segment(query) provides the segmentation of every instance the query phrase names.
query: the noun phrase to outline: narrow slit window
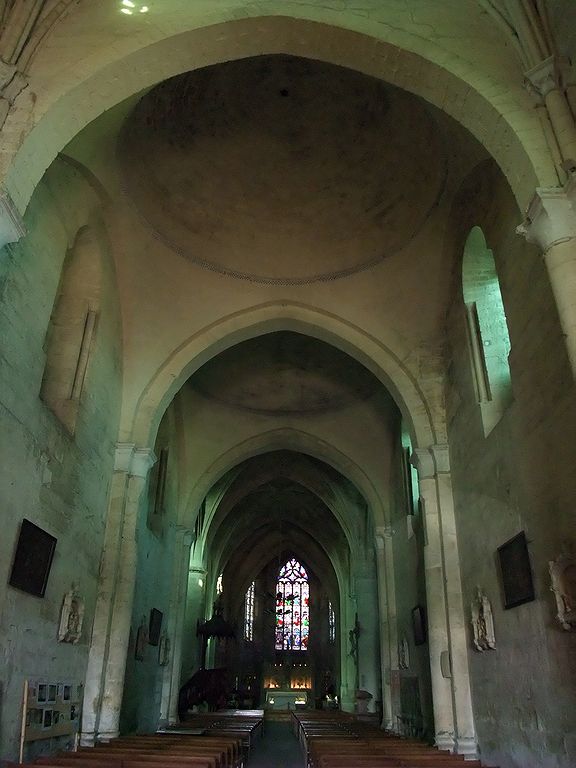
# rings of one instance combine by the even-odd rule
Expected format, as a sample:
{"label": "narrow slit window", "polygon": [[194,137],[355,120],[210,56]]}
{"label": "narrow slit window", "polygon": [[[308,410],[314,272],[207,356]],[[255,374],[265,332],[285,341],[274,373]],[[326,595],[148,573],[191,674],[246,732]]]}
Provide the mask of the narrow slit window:
{"label": "narrow slit window", "polygon": [[255,582],[252,582],[247,591],[245,597],[245,610],[244,633],[245,640],[249,641],[253,641],[254,612],[255,594]]}

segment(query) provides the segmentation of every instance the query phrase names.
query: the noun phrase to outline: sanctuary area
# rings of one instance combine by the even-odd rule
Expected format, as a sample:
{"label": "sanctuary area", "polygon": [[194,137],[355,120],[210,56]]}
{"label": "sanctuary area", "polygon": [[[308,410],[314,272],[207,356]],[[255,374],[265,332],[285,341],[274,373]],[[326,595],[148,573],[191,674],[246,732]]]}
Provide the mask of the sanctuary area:
{"label": "sanctuary area", "polygon": [[0,761],[75,760],[62,752],[80,747],[79,768],[106,749],[108,765],[159,768],[144,751],[168,748],[164,759],[202,766],[270,765],[280,753],[311,767],[462,765],[465,758],[501,768],[573,768],[576,764],[576,128],[576,4],[571,0],[88,0],[0,0]]}

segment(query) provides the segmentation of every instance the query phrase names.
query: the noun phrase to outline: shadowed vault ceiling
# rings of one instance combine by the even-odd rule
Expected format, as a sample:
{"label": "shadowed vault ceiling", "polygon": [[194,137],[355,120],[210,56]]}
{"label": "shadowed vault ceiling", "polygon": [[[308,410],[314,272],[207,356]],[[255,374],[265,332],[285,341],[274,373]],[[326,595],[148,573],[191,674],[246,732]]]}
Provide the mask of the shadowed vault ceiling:
{"label": "shadowed vault ceiling", "polygon": [[365,368],[345,353],[315,338],[292,332],[284,331],[264,335],[241,343],[220,354],[202,367],[190,380],[190,386],[205,397],[238,408],[260,413],[281,414],[299,414],[333,410],[370,397],[383,388],[379,381]]}
{"label": "shadowed vault ceiling", "polygon": [[121,155],[128,192],[140,214],[159,239],[186,258],[216,271],[264,282],[299,283],[347,275],[374,264],[405,246],[422,227],[442,192],[445,175],[443,140],[429,109],[419,99],[373,78],[336,66],[294,57],[277,55],[245,59],[198,70],[166,80],[142,98],[127,121],[121,141]]}

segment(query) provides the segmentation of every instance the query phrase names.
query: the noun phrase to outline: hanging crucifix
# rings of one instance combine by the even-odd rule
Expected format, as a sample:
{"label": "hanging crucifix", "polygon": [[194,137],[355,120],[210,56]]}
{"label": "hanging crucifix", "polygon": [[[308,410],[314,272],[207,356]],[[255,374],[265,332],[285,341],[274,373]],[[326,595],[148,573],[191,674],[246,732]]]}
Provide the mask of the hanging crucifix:
{"label": "hanging crucifix", "polygon": [[355,667],[355,687],[357,691],[359,688],[359,675],[358,652],[358,641],[361,631],[357,613],[356,612],[354,628],[349,631],[349,637],[351,649],[349,654],[353,659]]}

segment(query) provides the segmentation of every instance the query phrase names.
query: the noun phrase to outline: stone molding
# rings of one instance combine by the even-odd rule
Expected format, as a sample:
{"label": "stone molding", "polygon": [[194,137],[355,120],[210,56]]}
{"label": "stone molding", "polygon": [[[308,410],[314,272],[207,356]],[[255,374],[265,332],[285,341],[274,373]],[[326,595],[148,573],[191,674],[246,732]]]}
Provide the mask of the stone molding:
{"label": "stone molding", "polygon": [[454,737],[452,733],[444,732],[439,732],[435,734],[435,743],[439,750],[444,751],[453,752],[455,746]]}
{"label": "stone molding", "polygon": [[478,755],[478,747],[476,738],[472,736],[457,736],[456,743],[456,753],[470,759],[477,759]]}
{"label": "stone molding", "polygon": [[0,249],[8,244],[16,242],[26,234],[26,229],[22,218],[10,196],[4,189],[0,193]]}
{"label": "stone molding", "polygon": [[119,472],[123,472],[132,476],[145,478],[157,459],[152,449],[148,448],[137,448],[133,443],[118,443],[116,447],[114,467],[114,471]]}
{"label": "stone molding", "polygon": [[150,469],[156,463],[157,458],[153,450],[149,448],[136,448],[132,460],[130,470],[130,475],[134,477],[146,478]]}
{"label": "stone molding", "polygon": [[529,243],[535,244],[545,253],[556,245],[576,238],[576,174],[572,173],[570,178],[565,187],[537,188],[525,214],[525,219],[516,229],[517,234],[524,236]]}
{"label": "stone molding", "polygon": [[116,445],[115,454],[114,469],[115,471],[128,473],[130,468],[135,448],[135,445],[130,443],[119,443]]}
{"label": "stone molding", "polygon": [[448,444],[436,444],[426,448],[417,448],[413,450],[410,460],[411,464],[416,468],[420,480],[434,478],[439,474],[445,474],[450,472],[449,448]]}

